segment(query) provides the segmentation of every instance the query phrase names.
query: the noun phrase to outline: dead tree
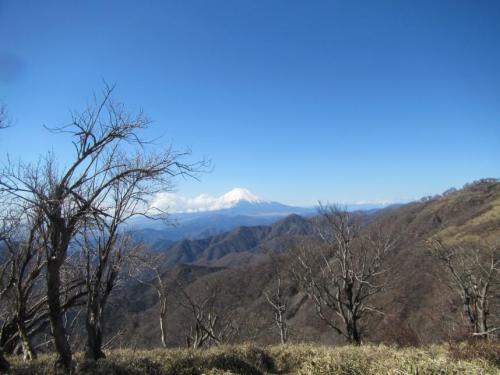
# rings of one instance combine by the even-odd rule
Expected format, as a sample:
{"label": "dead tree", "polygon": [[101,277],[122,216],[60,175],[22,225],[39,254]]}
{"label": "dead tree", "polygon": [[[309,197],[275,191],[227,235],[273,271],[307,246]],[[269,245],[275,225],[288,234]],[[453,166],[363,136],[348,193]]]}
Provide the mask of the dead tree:
{"label": "dead tree", "polygon": [[433,257],[438,260],[447,277],[441,279],[460,297],[463,307],[463,313],[464,319],[472,336],[486,338],[500,329],[500,326],[490,327],[490,305],[494,296],[499,293],[500,279],[500,247],[486,244],[474,243],[462,243],[454,245],[447,245],[443,240],[435,239],[426,243]]}
{"label": "dead tree", "polygon": [[358,345],[362,343],[362,332],[360,324],[370,313],[381,311],[372,303],[373,297],[384,291],[388,281],[387,277],[388,269],[384,262],[396,247],[395,237],[392,233],[372,224],[371,229],[362,229],[360,219],[357,214],[352,214],[335,206],[325,207],[321,206],[320,215],[316,223],[316,237],[303,241],[292,250],[292,274],[298,284],[313,302],[318,316],[338,334],[344,337],[348,342]]}
{"label": "dead tree", "polygon": [[174,176],[191,174],[196,167],[180,162],[185,153],[178,153],[169,149],[159,153],[150,151],[147,143],[143,142],[138,133],[150,124],[143,114],[132,115],[122,106],[111,101],[112,88],[106,88],[102,99],[83,112],[74,115],[71,124],[60,128],[51,129],[51,132],[70,135],[75,150],[74,159],[64,168],[59,167],[51,154],[36,164],[16,164],[9,162],[0,172],[0,195],[7,196],[1,205],[7,205],[22,202],[43,212],[42,225],[50,240],[46,245],[46,284],[50,323],[58,358],[56,363],[69,373],[72,367],[72,354],[64,326],[64,312],[61,297],[61,270],[67,257],[68,250],[83,227],[93,223],[104,223],[110,217],[110,198],[117,185],[123,186],[130,180],[140,180],[133,188],[134,214],[149,214],[146,199],[158,191],[171,190]]}

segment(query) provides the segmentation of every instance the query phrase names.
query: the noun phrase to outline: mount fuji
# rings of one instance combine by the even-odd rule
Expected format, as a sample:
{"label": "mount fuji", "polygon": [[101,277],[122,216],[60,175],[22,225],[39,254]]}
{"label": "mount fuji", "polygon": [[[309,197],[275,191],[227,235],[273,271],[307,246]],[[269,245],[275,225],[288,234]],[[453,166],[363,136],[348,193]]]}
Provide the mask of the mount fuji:
{"label": "mount fuji", "polygon": [[[144,218],[137,218],[130,223],[129,229],[134,232],[135,237],[141,241],[147,243],[153,247],[157,243],[164,247],[166,243],[186,239],[200,239],[220,234],[242,226],[270,225],[290,215],[295,214],[305,217],[309,217],[315,215],[317,211],[315,207],[299,207],[286,205],[278,202],[265,200],[261,198],[244,188],[239,187],[233,189],[219,197],[215,197],[205,194],[192,198],[188,198],[169,193],[160,193],[151,203],[151,207],[159,208],[170,213],[168,217],[168,224],[161,220],[155,220]],[[365,211],[378,209],[387,206],[387,204],[354,204],[346,206],[346,209],[354,211],[359,210]]]}
{"label": "mount fuji", "polygon": [[[316,212],[314,208],[296,207],[262,199],[245,188],[235,188],[219,197],[211,197],[207,195],[201,195],[192,199],[180,198],[173,202],[171,195],[162,209],[172,212],[169,216],[170,226],[161,221],[142,218],[134,220],[131,225],[136,237],[149,243],[161,240],[176,241],[182,239],[189,239],[202,238],[222,233],[241,226],[269,225],[289,215],[294,214],[305,216],[311,216]],[[158,207],[162,202],[157,202]]]}
{"label": "mount fuji", "polygon": [[310,214],[314,212],[313,208],[289,206],[278,202],[264,200],[244,188],[235,188],[220,197],[215,199],[212,206],[216,209],[199,210],[195,211],[182,212],[175,214],[179,217],[191,218],[218,215],[237,216],[244,215],[242,216],[263,217],[276,216],[281,217],[293,214]]}

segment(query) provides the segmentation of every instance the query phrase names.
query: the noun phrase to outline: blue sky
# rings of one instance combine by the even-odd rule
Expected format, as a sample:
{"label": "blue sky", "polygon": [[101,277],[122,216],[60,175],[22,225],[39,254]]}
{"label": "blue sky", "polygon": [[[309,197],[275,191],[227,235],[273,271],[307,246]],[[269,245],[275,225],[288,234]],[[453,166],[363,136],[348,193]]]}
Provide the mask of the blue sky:
{"label": "blue sky", "polygon": [[52,148],[63,162],[69,155],[70,148],[42,128],[67,123],[70,110],[81,108],[102,85],[102,80],[117,84],[116,97],[132,108],[143,108],[154,121],[149,136],[162,136],[162,142],[193,149],[194,159],[207,156],[213,160],[214,172],[203,176],[201,182],[190,181],[180,182],[177,190],[186,197],[202,193],[218,196],[234,187],[242,185],[263,198],[307,206],[319,200],[348,202],[389,200],[400,201],[435,193],[483,177],[500,176],[500,2],[496,1],[268,1],[10,1],[0,0],[0,100],[7,105],[15,126],[0,135],[1,158],[7,153],[30,160]]}

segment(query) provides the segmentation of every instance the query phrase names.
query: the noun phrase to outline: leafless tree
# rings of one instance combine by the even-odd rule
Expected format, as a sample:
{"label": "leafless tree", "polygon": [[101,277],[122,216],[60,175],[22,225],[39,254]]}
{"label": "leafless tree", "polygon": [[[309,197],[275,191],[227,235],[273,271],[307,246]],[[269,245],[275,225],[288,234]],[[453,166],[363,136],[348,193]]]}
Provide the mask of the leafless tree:
{"label": "leafless tree", "polygon": [[281,344],[286,344],[288,340],[288,323],[286,314],[289,307],[289,303],[288,299],[284,293],[285,292],[284,287],[285,279],[283,274],[284,272],[282,263],[284,258],[281,259],[271,256],[272,272],[273,272],[272,287],[268,290],[263,292],[268,304],[272,308],[274,315],[274,322],[279,330]]}
{"label": "leafless tree", "polygon": [[[0,263],[0,321],[1,325],[0,338],[0,371],[5,372],[9,370],[10,366],[9,362],[4,358],[4,347],[6,339],[5,337],[10,317],[7,307],[6,298],[8,293],[13,286],[15,281],[12,261],[6,254],[5,249],[0,249],[1,262]],[[0,228],[0,239],[8,238],[11,231],[11,226],[6,223],[3,219]]]}
{"label": "leafless tree", "polygon": [[278,328],[280,335],[280,340],[281,344],[285,344],[288,340],[288,325],[286,317],[287,305],[283,298],[283,292],[281,284],[283,279],[279,275],[276,279],[276,285],[272,292],[264,292],[266,300],[273,310],[274,314],[274,321]]}
{"label": "leafless tree", "polygon": [[496,331],[500,330],[500,326],[490,328],[490,305],[493,298],[499,296],[500,276],[500,247],[488,244],[474,243],[462,243],[448,246],[442,239],[433,239],[427,244],[433,257],[439,261],[447,277],[441,279],[455,291],[462,301],[464,318],[471,334],[478,337],[487,338]]}
{"label": "leafless tree", "polygon": [[3,219],[10,221],[14,229],[7,235],[1,238],[7,260],[10,266],[11,277],[14,281],[5,296],[7,308],[13,324],[15,325],[17,338],[20,342],[25,360],[35,359],[36,354],[32,344],[32,334],[38,330],[46,312],[46,300],[44,291],[41,284],[42,271],[44,267],[43,246],[43,240],[40,235],[40,216],[36,211],[33,216],[10,217]]}
{"label": "leafless tree", "polygon": [[374,296],[384,291],[388,281],[388,269],[384,262],[396,247],[396,238],[392,232],[381,227],[372,225],[370,230],[363,230],[359,216],[348,212],[336,206],[320,206],[320,215],[316,223],[317,237],[300,242],[292,251],[292,274],[302,289],[314,303],[318,316],[337,333],[353,344],[359,344],[363,341],[360,323],[368,314],[381,311],[372,302]]}
{"label": "leafless tree", "polygon": [[[10,366],[9,362],[5,358],[3,349],[4,335],[6,328],[7,320],[5,316],[4,300],[14,281],[13,274],[11,269],[12,265],[10,261],[5,258],[7,257],[1,257],[4,259],[0,259],[0,301],[2,304],[0,307],[0,322],[2,325],[0,333],[0,372],[7,371],[9,370]],[[8,125],[7,120],[6,109],[4,105],[0,105],[0,129],[5,129]],[[5,220],[2,220],[0,231],[0,237],[4,239],[10,230],[6,230]],[[0,247],[0,253],[2,250]]]}
{"label": "leafless tree", "polygon": [[[69,372],[72,367],[72,354],[64,326],[64,312],[61,296],[61,271],[68,254],[68,250],[82,228],[102,225],[110,220],[110,214],[113,210],[111,197],[118,187],[130,186],[130,205],[128,209],[136,215],[148,215],[147,199],[159,190],[171,190],[174,177],[193,173],[198,165],[186,164],[181,161],[185,153],[178,153],[170,149],[156,154],[140,137],[139,132],[148,127],[149,122],[142,113],[135,115],[128,112],[122,105],[114,103],[111,98],[113,87],[104,89],[103,99],[90,106],[84,112],[74,114],[71,124],[50,130],[55,133],[72,136],[75,153],[74,159],[64,168],[59,167],[51,153],[36,164],[28,164],[7,162],[0,172],[0,195],[8,198],[0,203],[4,206],[21,202],[43,212],[42,225],[50,240],[45,244],[47,297],[50,324],[58,356],[57,365]],[[139,181],[132,185],[128,181]]]}
{"label": "leafless tree", "polygon": [[127,257],[138,247],[127,233],[119,233],[120,226],[136,213],[136,187],[145,177],[140,173],[123,181],[119,181],[112,190],[110,200],[111,209],[106,219],[99,222],[92,220],[84,226],[81,234],[80,247],[84,259],[85,273],[85,282],[88,292],[86,300],[86,326],[87,334],[86,357],[95,360],[106,357],[102,350],[103,340],[102,322],[104,308],[109,297],[118,280],[123,265]]}
{"label": "leafless tree", "polygon": [[155,281],[154,285],[158,296],[159,304],[159,323],[161,335],[161,340],[163,347],[167,347],[167,335],[166,331],[167,323],[168,301],[169,293],[169,289],[167,285],[164,281],[159,270],[159,267],[154,266],[153,270],[155,274]]}
{"label": "leafless tree", "polygon": [[109,297],[117,281],[123,262],[123,258],[127,255],[125,254],[134,247],[129,236],[118,236],[117,233],[108,233],[107,230],[114,231],[114,224],[110,224],[110,228],[106,225],[100,228],[87,228],[82,235],[84,237],[82,249],[84,259],[85,273],[85,282],[88,293],[86,298],[85,317],[85,326],[87,333],[87,341],[85,349],[85,354],[86,358],[95,360],[106,357],[102,351],[103,339],[103,312]]}
{"label": "leafless tree", "polygon": [[230,312],[218,306],[219,288],[217,285],[206,285],[206,290],[202,291],[198,290],[198,296],[190,295],[187,289],[179,285],[177,291],[181,296],[180,305],[191,313],[191,323],[189,331],[186,336],[187,346],[196,349],[200,348],[207,345],[217,345],[226,343],[235,336],[237,329],[235,326]]}
{"label": "leafless tree", "polygon": [[159,308],[158,315],[162,346],[167,348],[167,327],[168,305],[171,285],[175,283],[171,280],[166,279],[162,273],[165,257],[165,253],[155,253],[144,247],[129,259],[129,275],[135,280],[143,284],[154,288],[158,297]]}
{"label": "leafless tree", "polygon": [[[3,227],[0,244],[3,250],[3,263],[2,284],[9,286],[2,295],[2,313],[3,328],[1,332],[0,343],[4,346],[8,346],[11,352],[17,352],[19,347],[26,361],[36,358],[36,352],[33,343],[33,338],[47,327],[48,320],[47,295],[43,281],[45,265],[45,246],[47,239],[42,227],[41,212],[34,210],[27,210],[20,206],[17,212],[6,214],[2,216]],[[63,310],[65,311],[74,305],[81,294],[75,293],[82,284],[73,276],[75,272],[71,272],[64,282],[61,291],[64,295]]]}

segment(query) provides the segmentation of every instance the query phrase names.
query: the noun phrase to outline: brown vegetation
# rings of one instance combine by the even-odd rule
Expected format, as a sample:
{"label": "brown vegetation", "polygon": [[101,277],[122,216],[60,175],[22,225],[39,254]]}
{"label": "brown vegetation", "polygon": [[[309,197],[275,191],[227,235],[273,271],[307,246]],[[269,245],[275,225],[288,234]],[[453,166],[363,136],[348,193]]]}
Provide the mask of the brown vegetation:
{"label": "brown vegetation", "polygon": [[[494,363],[495,359],[478,356],[470,358],[462,355],[458,357],[444,345],[421,348],[410,348],[398,349],[393,347],[368,345],[355,347],[351,346],[331,347],[312,345],[287,345],[258,347],[251,345],[221,346],[204,350],[182,349],[160,349],[144,351],[116,350],[107,353],[107,358],[94,362],[85,362],[77,355],[77,374],[104,374],[108,375],[129,374],[145,375],[220,374],[260,375],[269,374],[311,374],[326,375],[361,374],[365,375],[394,374],[479,374],[489,375],[498,374],[500,368]],[[14,369],[12,373],[22,375],[53,374],[53,356],[43,356],[32,363],[24,363],[13,359]],[[489,353],[498,353],[498,346],[490,345]]]}

